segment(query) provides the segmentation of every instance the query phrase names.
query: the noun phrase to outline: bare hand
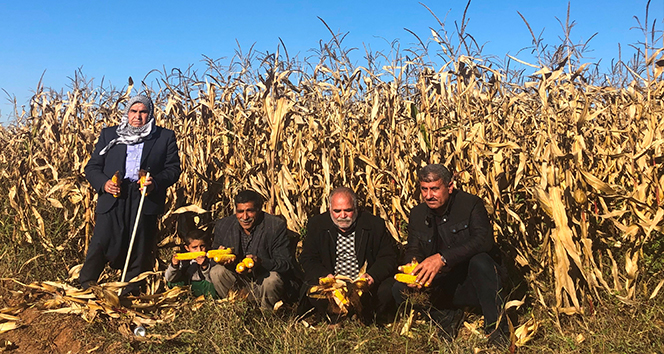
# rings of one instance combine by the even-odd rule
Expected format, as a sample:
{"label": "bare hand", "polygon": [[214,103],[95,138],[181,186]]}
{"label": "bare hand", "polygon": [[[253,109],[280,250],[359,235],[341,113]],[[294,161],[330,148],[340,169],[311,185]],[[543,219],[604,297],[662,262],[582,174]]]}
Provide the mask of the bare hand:
{"label": "bare hand", "polygon": [[247,268],[247,272],[249,273],[253,271],[253,269],[259,266],[261,261],[259,257],[254,255],[248,254],[247,253],[246,258],[251,258],[254,262],[254,266],[251,268]]}
{"label": "bare hand", "polygon": [[[224,265],[230,264],[231,263],[235,261],[234,259],[229,259],[223,258],[226,259],[221,262],[217,262],[217,264]],[[218,248],[219,250],[223,250],[227,248],[222,245],[221,244]]]}
{"label": "bare hand", "polygon": [[367,279],[367,282],[369,286],[373,285],[374,281],[373,277],[367,273],[365,273],[361,275],[360,278],[364,278]]}
{"label": "bare hand", "polygon": [[104,187],[104,191],[107,193],[115,195],[120,193],[121,190],[119,185],[113,182],[112,179],[110,179],[105,183]]}
{"label": "bare hand", "polygon": [[440,254],[436,253],[428,257],[424,260],[413,270],[412,274],[417,275],[416,284],[410,284],[407,286],[420,289],[424,286],[430,285],[433,281],[435,276],[440,273],[442,268],[445,264],[442,260]]}
{"label": "bare hand", "polygon": [[178,260],[176,255],[175,253],[172,257],[171,262],[172,265],[177,268],[179,265],[180,260]]}
{"label": "bare hand", "polygon": [[[148,176],[150,177],[147,177],[144,183],[142,188],[138,188],[141,190],[142,193],[144,187],[145,189],[146,187],[146,193],[151,193],[154,189],[154,185],[153,181],[152,176]],[[140,178],[139,180],[137,183],[141,184],[140,183]]]}

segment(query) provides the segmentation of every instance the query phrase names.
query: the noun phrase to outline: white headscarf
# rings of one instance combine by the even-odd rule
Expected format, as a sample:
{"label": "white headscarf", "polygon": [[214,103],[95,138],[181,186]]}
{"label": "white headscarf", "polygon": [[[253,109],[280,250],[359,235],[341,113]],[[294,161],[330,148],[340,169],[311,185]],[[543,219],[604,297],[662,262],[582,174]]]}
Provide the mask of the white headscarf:
{"label": "white headscarf", "polygon": [[[140,143],[147,139],[154,130],[155,125],[154,120],[154,109],[152,101],[148,96],[138,95],[131,98],[127,104],[125,111],[120,123],[117,128],[116,133],[118,134],[118,138],[111,140],[98,154],[103,155],[115,145],[118,144],[123,144],[130,145]],[[130,108],[137,103],[141,103],[145,105],[149,111],[149,115],[147,123],[140,127],[135,127],[129,124],[128,115]]]}

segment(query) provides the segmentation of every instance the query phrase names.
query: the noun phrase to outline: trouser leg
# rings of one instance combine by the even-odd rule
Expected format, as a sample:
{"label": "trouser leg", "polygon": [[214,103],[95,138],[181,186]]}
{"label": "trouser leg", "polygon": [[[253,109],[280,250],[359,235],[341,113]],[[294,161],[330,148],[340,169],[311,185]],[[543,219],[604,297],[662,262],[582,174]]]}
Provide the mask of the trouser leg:
{"label": "trouser leg", "polygon": [[[116,238],[121,238],[123,230],[115,214],[112,211],[104,214],[96,214],[96,224],[88,248],[85,261],[79,275],[79,281],[83,288],[87,288],[91,282],[97,282],[106,264],[109,260],[109,257],[116,256],[119,249],[110,250],[117,244]],[[116,252],[115,256],[112,252]]]}
{"label": "trouser leg", "polygon": [[278,272],[270,271],[269,273],[265,273],[264,276],[250,283],[251,289],[251,293],[255,301],[259,302],[262,309],[273,309],[275,304],[281,299],[284,288],[284,282],[281,276]]}
{"label": "trouser leg", "polygon": [[489,332],[495,329],[497,324],[498,318],[502,310],[503,302],[501,295],[502,285],[500,274],[498,270],[499,265],[486,253],[482,253],[475,256],[469,261],[467,271],[467,277],[458,287],[454,295],[454,304],[458,306],[465,305],[476,306],[480,307],[484,316],[485,324],[485,331]]}
{"label": "trouser leg", "polygon": [[237,279],[238,275],[233,271],[228,269],[224,266],[219,264],[215,264],[210,270],[210,275],[211,281],[218,296],[223,299],[227,297],[229,290],[235,286]]}
{"label": "trouser leg", "polygon": [[[144,272],[152,270],[154,266],[156,241],[157,215],[142,215],[139,222],[132,249],[131,255],[125,256],[130,258],[125,277],[125,281],[129,281]],[[140,288],[144,286],[145,281],[129,284],[123,291],[123,294],[133,293],[134,295],[138,295]],[[133,228],[134,217],[132,218],[132,232]],[[127,243],[127,251],[129,246]],[[124,268],[124,264],[121,266]]]}
{"label": "trouser leg", "polygon": [[[96,226],[93,236],[90,241],[85,261],[79,275],[79,282],[84,289],[88,288],[91,282],[97,282],[101,273],[103,270],[107,261],[104,252],[106,242],[105,238],[109,235],[105,235],[101,232],[98,232]],[[97,218],[97,225],[99,225],[99,218]]]}
{"label": "trouser leg", "polygon": [[214,299],[218,298],[216,291],[212,283],[205,280],[199,281],[191,281],[191,290],[193,295],[197,297],[203,295],[212,297]]}
{"label": "trouser leg", "polygon": [[388,322],[393,320],[395,313],[395,302],[392,291],[395,280],[392,278],[387,278],[378,285],[376,289],[374,289],[371,299],[372,301],[371,308],[375,315],[377,322]]}

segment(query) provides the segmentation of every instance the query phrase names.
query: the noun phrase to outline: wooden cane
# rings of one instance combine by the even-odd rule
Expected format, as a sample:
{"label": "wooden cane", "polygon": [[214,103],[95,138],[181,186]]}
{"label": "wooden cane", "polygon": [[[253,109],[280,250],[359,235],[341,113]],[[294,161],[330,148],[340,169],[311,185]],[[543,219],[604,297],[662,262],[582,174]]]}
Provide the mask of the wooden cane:
{"label": "wooden cane", "polygon": [[[124,282],[127,270],[131,255],[134,242],[138,227],[146,193],[146,188],[142,188],[140,201],[139,204],[135,222],[133,230],[131,237],[127,254],[121,278],[121,282]],[[147,180],[150,176],[150,172],[147,172],[145,179]],[[121,293],[122,289],[121,287],[118,291],[118,295]]]}

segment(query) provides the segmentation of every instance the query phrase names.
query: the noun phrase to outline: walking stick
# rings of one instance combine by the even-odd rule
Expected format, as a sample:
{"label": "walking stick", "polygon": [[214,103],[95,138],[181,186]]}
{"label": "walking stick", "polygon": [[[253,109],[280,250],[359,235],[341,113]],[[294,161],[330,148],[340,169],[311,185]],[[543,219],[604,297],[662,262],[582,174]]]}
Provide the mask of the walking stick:
{"label": "walking stick", "polygon": [[[127,270],[131,255],[136,233],[138,228],[139,223],[147,188],[143,188],[141,192],[141,196],[135,221],[133,231],[131,237],[127,254],[121,278],[121,282],[124,282]],[[150,172],[148,171],[145,177],[146,181],[150,176]],[[122,288],[118,290],[118,296],[121,292]]]}

